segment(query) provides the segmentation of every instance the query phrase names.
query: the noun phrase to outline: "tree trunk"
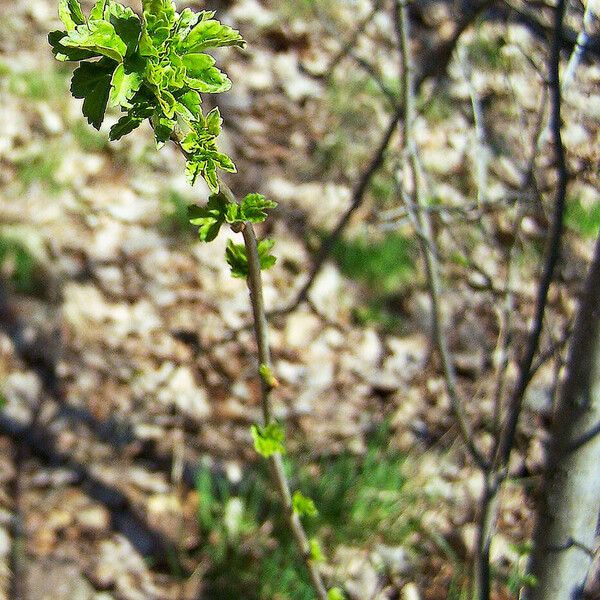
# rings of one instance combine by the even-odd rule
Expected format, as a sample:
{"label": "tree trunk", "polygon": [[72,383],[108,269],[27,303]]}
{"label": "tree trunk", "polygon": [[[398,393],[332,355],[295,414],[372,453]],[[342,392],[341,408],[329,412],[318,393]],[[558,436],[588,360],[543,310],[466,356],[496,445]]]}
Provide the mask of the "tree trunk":
{"label": "tree trunk", "polygon": [[523,592],[522,597],[527,600],[573,600],[580,598],[590,565],[600,507],[600,435],[598,426],[600,422],[600,235],[596,243],[593,260],[588,272],[569,347],[565,380],[555,406],[544,476],[537,514],[529,570],[537,583]]}

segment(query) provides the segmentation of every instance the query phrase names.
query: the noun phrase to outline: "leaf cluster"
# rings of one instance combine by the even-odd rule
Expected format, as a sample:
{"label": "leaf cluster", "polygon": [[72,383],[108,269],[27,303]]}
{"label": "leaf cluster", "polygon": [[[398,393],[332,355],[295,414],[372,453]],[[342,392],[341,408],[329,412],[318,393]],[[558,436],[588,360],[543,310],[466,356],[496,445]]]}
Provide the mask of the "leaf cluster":
{"label": "leaf cluster", "polygon": [[[229,201],[223,193],[217,193],[210,196],[206,206],[193,206],[189,208],[190,223],[198,227],[200,239],[205,242],[210,242],[216,238],[222,226],[226,223],[238,228],[243,227],[243,223],[261,223],[267,218],[267,211],[276,207],[276,203],[259,194],[248,194],[240,204]],[[248,261],[245,246],[229,240],[226,251],[226,259],[231,269],[232,276],[238,278],[245,278],[248,274]],[[270,253],[274,245],[274,240],[264,239],[258,242],[258,248],[259,260],[261,269],[268,269],[275,264],[276,258]]]}
{"label": "leaf cluster", "polygon": [[83,112],[90,124],[99,129],[104,119],[107,106],[119,107],[124,114],[110,130],[110,139],[116,140],[133,131],[146,119],[150,120],[158,145],[174,137],[181,140],[187,157],[186,173],[192,185],[200,175],[214,192],[219,190],[217,169],[235,173],[235,166],[229,157],[218,150],[216,142],[223,122],[217,108],[203,115],[201,94],[227,92],[232,82],[215,65],[215,59],[205,51],[226,46],[244,47],[244,42],[238,31],[216,20],[212,11],[194,12],[188,8],[177,14],[173,0],[142,0],[143,12],[141,17],[115,0],[97,0],[88,18],[84,16],[78,0],[59,0],[59,16],[66,30],[51,32],[48,37],[53,53],[58,60],[80,62],[73,74],[70,91],[77,98],[83,99]]}
{"label": "leaf cluster", "polygon": [[251,432],[254,442],[254,446],[257,453],[266,458],[268,458],[274,454],[278,453],[282,454],[285,453],[285,433],[282,426],[275,421],[264,426],[256,425],[251,426]]}

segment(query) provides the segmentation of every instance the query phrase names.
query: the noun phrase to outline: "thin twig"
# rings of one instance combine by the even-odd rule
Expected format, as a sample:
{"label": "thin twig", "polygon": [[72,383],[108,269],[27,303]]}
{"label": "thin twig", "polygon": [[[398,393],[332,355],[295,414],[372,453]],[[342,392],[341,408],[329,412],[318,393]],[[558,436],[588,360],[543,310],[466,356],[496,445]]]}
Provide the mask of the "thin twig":
{"label": "thin twig", "polygon": [[[269,371],[272,367],[268,334],[268,326],[263,294],[262,279],[257,239],[252,223],[245,223],[242,230],[248,262],[248,273],[247,280],[254,321],[254,329],[258,351],[259,366],[266,366]],[[298,515],[293,508],[291,489],[285,471],[281,454],[277,453],[269,457],[272,473],[284,510],[286,519],[294,537],[310,577],[313,586],[319,600],[327,600],[327,590],[325,586],[317,563],[312,559],[309,539]],[[265,377],[261,377],[261,399],[264,424],[267,425],[273,422],[273,411],[270,396],[272,387]],[[225,184],[221,183],[221,191],[227,196],[230,201],[236,201],[235,197],[231,191]]]}
{"label": "thin twig", "polygon": [[401,86],[403,113],[403,154],[408,160],[413,182],[413,198],[407,209],[415,215],[415,223],[420,234],[418,238],[425,263],[426,274],[431,305],[431,318],[432,334],[442,365],[446,388],[461,437],[473,460],[483,469],[487,469],[487,460],[476,445],[471,429],[463,409],[445,334],[443,328],[439,301],[440,295],[439,269],[437,261],[429,214],[421,209],[424,203],[422,175],[413,136],[413,125],[415,117],[414,70],[410,48],[410,30],[407,0],[395,0],[394,5],[394,19],[402,63]]}
{"label": "thin twig", "polygon": [[565,0],[559,0],[555,9],[554,37],[552,42],[549,65],[549,77],[551,108],[550,127],[555,147],[556,159],[557,184],[551,228],[548,235],[543,268],[538,289],[534,316],[524,355],[520,361],[517,382],[510,399],[505,426],[501,435],[495,459],[496,470],[503,470],[508,463],[513,446],[525,392],[531,379],[531,370],[534,358],[538,348],[542,331],[549,290],[559,258],[563,226],[568,178],[566,159],[561,132],[561,106],[562,100],[559,67],[562,29],[565,9]]}

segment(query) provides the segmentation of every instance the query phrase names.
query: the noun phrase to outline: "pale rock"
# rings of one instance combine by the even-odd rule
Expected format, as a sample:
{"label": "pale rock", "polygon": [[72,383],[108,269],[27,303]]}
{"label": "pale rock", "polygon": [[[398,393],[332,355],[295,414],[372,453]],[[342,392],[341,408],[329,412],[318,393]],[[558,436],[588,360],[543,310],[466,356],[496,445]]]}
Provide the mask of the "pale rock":
{"label": "pale rock", "polygon": [[562,130],[562,137],[565,147],[569,150],[574,152],[581,146],[582,146],[590,141],[590,134],[587,128],[583,124],[575,122],[570,122]]}
{"label": "pale rock", "polygon": [[197,386],[192,372],[189,367],[181,366],[175,370],[166,386],[158,392],[157,396],[160,401],[166,404],[173,404],[184,414],[195,420],[203,420],[210,415],[211,410],[205,389]]}
{"label": "pale rock", "polygon": [[428,147],[422,149],[421,154],[423,165],[427,170],[439,175],[449,175],[458,172],[461,167],[464,155],[463,151],[448,147],[434,148]]}
{"label": "pale rock", "polygon": [[165,244],[165,240],[160,236],[158,232],[152,229],[143,228],[138,226],[134,226],[125,228],[124,234],[121,238],[122,242],[122,250],[129,255],[136,255],[145,252],[155,250]]}
{"label": "pale rock", "polygon": [[315,279],[309,295],[319,313],[328,317],[333,320],[336,318],[345,295],[342,291],[343,287],[343,278],[336,266],[328,262],[321,270],[319,275]]}
{"label": "pale rock", "polygon": [[11,541],[10,537],[8,533],[5,528],[0,528],[0,560],[6,559],[11,551]]}
{"label": "pale rock", "polygon": [[[244,81],[247,86],[250,90],[261,92],[273,89],[275,85],[273,70],[273,55],[272,53],[255,49],[252,54],[250,63],[233,63],[228,67],[229,76],[235,79]],[[246,129],[246,133],[265,133],[265,123],[257,122],[261,124],[257,130],[257,123],[252,127],[256,130],[252,132]],[[243,122],[246,126],[250,125],[250,118],[245,118]]]}
{"label": "pale rock", "polygon": [[91,506],[86,508],[78,510],[75,515],[76,521],[84,531],[93,532],[100,532],[107,531],[110,526],[110,512],[103,506]]}
{"label": "pale rock", "polygon": [[276,12],[266,8],[256,0],[238,0],[228,13],[235,22],[250,22],[259,29],[270,27],[275,22],[276,16]]}
{"label": "pale rock", "polygon": [[312,313],[302,312],[294,312],[288,317],[285,327],[285,342],[287,347],[291,349],[304,350],[311,344],[320,330],[322,325],[320,319]]}
{"label": "pale rock", "polygon": [[128,539],[119,534],[110,539],[102,541],[99,545],[98,551],[94,554],[96,562],[91,574],[93,582],[99,587],[106,589],[116,584],[122,575],[129,573],[135,574],[143,577],[147,577],[147,569],[143,557],[139,555]]}
{"label": "pale rock", "polygon": [[120,295],[124,293],[123,274],[120,268],[115,265],[108,265],[106,266],[100,266],[95,269],[95,273],[104,289],[116,295]]}
{"label": "pale rock", "polygon": [[389,573],[393,576],[406,575],[413,569],[406,549],[401,546],[390,546],[378,544],[373,551],[372,558],[374,564],[380,563],[385,569]]}
{"label": "pale rock", "polygon": [[496,533],[492,540],[490,551],[490,559],[492,563],[503,563],[514,564],[518,561],[519,557],[518,553],[510,540],[500,533]]}
{"label": "pale rock", "polygon": [[[86,190],[87,177],[97,175],[104,169],[105,160],[102,155],[92,153],[68,152],[63,155],[59,168],[55,172],[54,177],[57,182],[66,185],[70,185],[75,189]],[[81,195],[86,195],[83,191]]]}
{"label": "pale rock", "polygon": [[472,556],[474,552],[476,543],[477,533],[477,529],[475,523],[466,523],[460,530],[460,536],[467,553]]}
{"label": "pale rock", "polygon": [[232,538],[237,537],[240,531],[244,514],[245,507],[244,506],[244,501],[238,497],[231,497],[226,503],[223,518],[223,523],[228,534]]}
{"label": "pale rock", "polygon": [[127,470],[127,477],[130,482],[140,489],[146,492],[150,492],[154,494],[167,494],[170,490],[170,486],[164,479],[163,474],[152,473],[141,467],[132,467]]}
{"label": "pale rock", "polygon": [[93,232],[91,238],[86,240],[85,252],[91,259],[103,262],[108,262],[117,260],[125,232],[124,226],[119,222],[112,220],[106,220],[93,227]]}
{"label": "pale rock", "polygon": [[401,594],[401,600],[420,600],[421,598],[418,588],[416,584],[411,582],[403,586]]}
{"label": "pale rock", "polygon": [[296,102],[308,97],[319,98],[322,94],[322,86],[312,78],[305,75],[299,70],[299,60],[296,52],[278,53],[273,60],[273,71],[279,80],[289,98],[293,101]]}
{"label": "pale rock", "polygon": [[63,123],[59,114],[55,111],[45,102],[41,102],[37,106],[44,128],[48,133],[53,134],[60,133],[63,129]]}
{"label": "pale rock", "polygon": [[77,566],[68,562],[44,560],[45,561],[35,561],[30,564],[27,574],[27,581],[28,599],[33,600],[93,600],[95,592],[87,580],[79,571]]}
{"label": "pale rock", "polygon": [[413,377],[421,372],[424,367],[428,352],[428,342],[426,337],[419,334],[403,338],[388,338],[387,343],[390,354],[384,361],[383,366],[383,370],[394,374],[404,381],[408,381]]}
{"label": "pale rock", "polygon": [[377,591],[379,584],[379,577],[374,567],[371,563],[366,552],[358,548],[340,546],[336,551],[334,558],[334,562],[338,576],[337,578],[345,582],[345,588],[349,596],[353,600],[362,600],[373,597]]}
{"label": "pale rock", "polygon": [[276,376],[280,381],[294,385],[299,385],[305,382],[307,370],[306,365],[293,363],[284,360],[280,360],[276,363],[274,372]]}

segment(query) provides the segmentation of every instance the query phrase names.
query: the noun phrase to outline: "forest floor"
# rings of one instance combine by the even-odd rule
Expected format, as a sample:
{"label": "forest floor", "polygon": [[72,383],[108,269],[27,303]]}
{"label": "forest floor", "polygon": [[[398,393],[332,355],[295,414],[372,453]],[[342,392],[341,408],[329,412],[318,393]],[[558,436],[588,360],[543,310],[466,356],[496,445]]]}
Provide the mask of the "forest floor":
{"label": "forest floor", "polygon": [[[99,133],[89,127],[68,90],[71,67],[54,62],[45,35],[60,26],[54,0],[18,0],[0,3],[0,265],[2,272],[0,354],[0,600],[305,599],[312,597],[291,543],[275,515],[277,504],[253,447],[250,428],[261,416],[246,282],[231,278],[223,254],[230,231],[208,246],[198,241],[186,217],[188,204],[204,202],[209,190],[186,184],[181,157],[168,145],[157,152],[148,126],[113,144],[106,133],[119,116],[112,113]],[[392,141],[362,203],[312,286],[308,302],[272,320],[276,414],[287,426],[291,479],[315,501],[321,513],[307,525],[322,541],[327,558],[325,577],[355,600],[396,598],[434,600],[464,598],[482,477],[468,459],[457,434],[437,359],[431,354],[427,295],[414,232],[400,211],[395,179],[399,143]],[[304,283],[316,248],[342,215],[385,130],[398,94],[398,62],[389,2],[382,2],[348,54],[339,54],[373,7],[367,0],[316,3],[240,0],[220,6],[218,17],[240,28],[249,48],[219,52],[218,58],[235,85],[218,100],[225,121],[221,144],[234,159],[240,173],[227,180],[237,193],[260,192],[280,203],[265,233],[276,240],[277,265],[264,274],[268,308],[287,307]],[[477,21],[465,32],[442,79],[425,81],[419,92],[416,134],[434,206],[470,207],[481,183],[474,174],[486,155],[485,202],[502,207],[476,212],[477,222],[461,217],[435,221],[444,261],[443,312],[466,409],[482,445],[492,443],[487,431],[497,370],[496,355],[508,243],[517,211],[507,198],[518,197],[542,110],[545,43],[520,22]],[[561,364],[563,339],[600,220],[598,177],[600,67],[585,63],[565,100],[564,138],[574,179],[569,189],[568,229],[559,282],[552,290],[541,364],[529,389],[511,471],[517,475],[505,485],[492,555],[495,599],[514,597],[527,551],[535,486],[542,462],[544,432]],[[535,168],[539,203],[526,215],[514,282],[515,312],[506,383],[510,386],[531,315],[554,178],[552,148],[542,132]],[[415,23],[415,57],[425,56],[437,40],[449,39],[458,18],[451,2],[423,2],[424,21]],[[477,136],[472,111],[474,87],[482,109],[486,139]],[[374,79],[367,73],[366,60],[381,75]]]}

